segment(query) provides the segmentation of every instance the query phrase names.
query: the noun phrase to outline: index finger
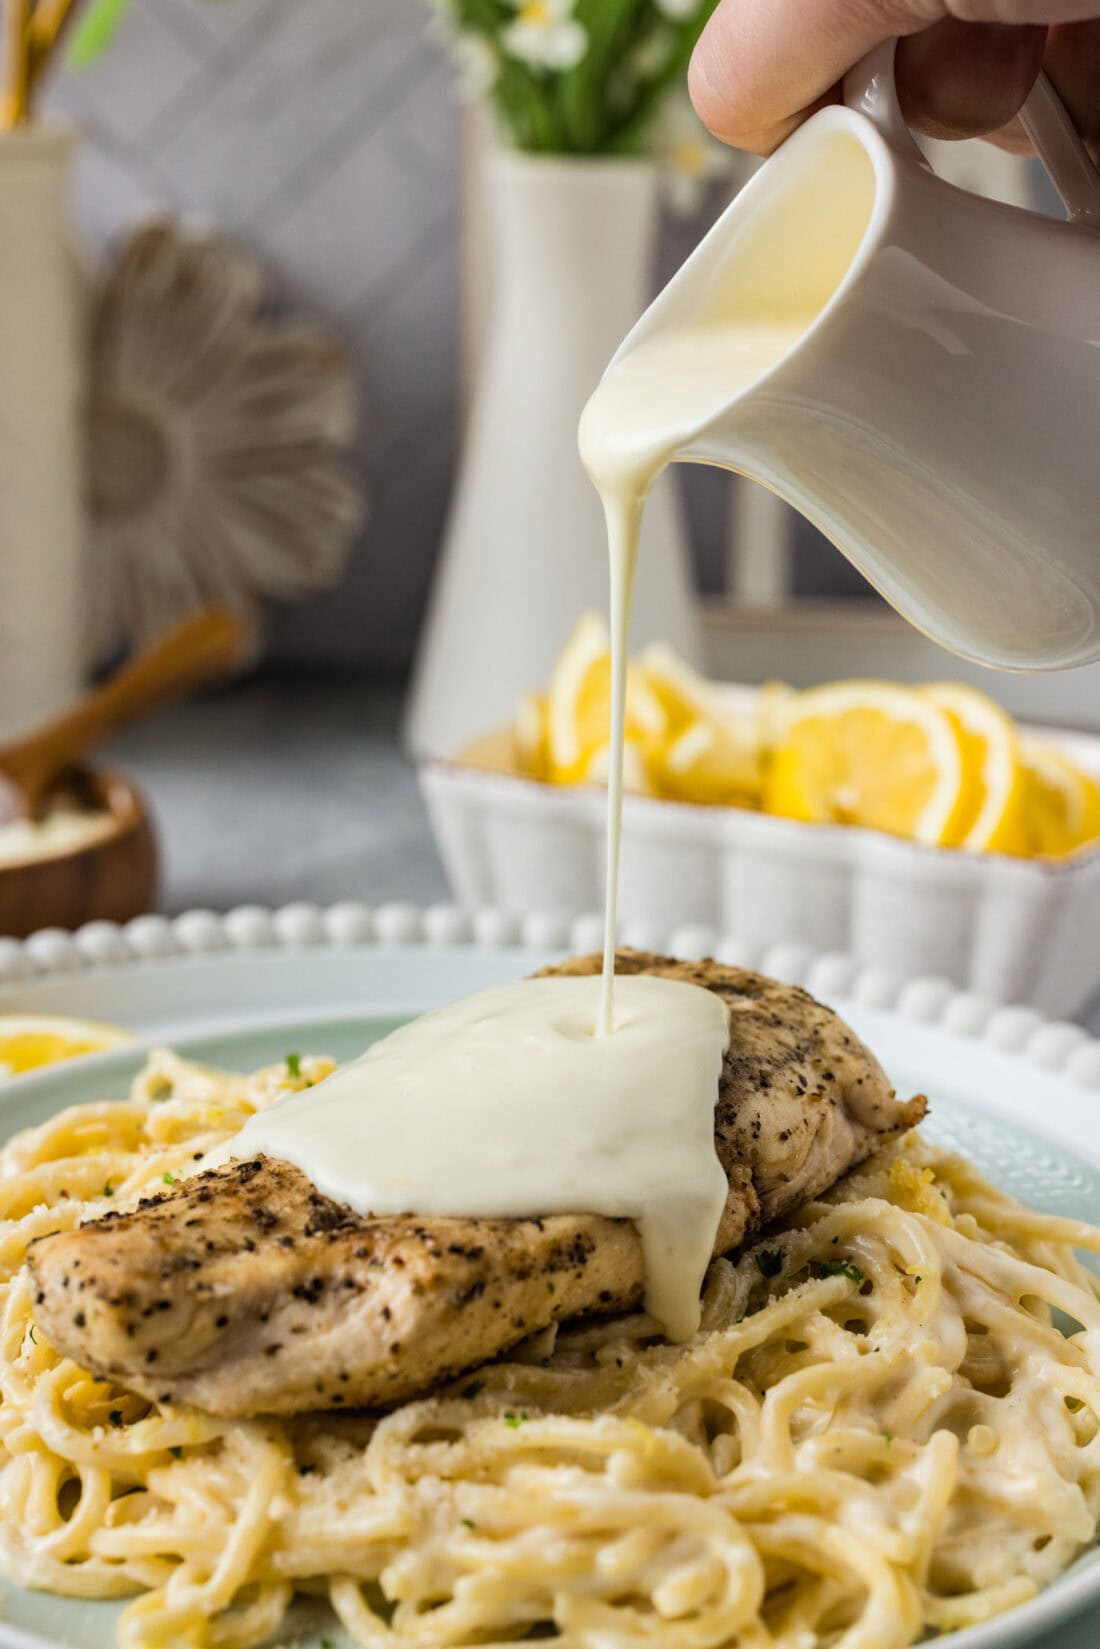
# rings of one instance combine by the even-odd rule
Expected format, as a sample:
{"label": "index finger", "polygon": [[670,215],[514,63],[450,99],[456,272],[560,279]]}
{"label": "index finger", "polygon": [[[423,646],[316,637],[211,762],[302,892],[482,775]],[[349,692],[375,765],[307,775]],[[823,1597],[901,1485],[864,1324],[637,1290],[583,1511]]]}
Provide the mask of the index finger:
{"label": "index finger", "polygon": [[[1000,25],[982,29],[980,47],[971,53],[977,111],[960,129],[969,131],[982,124],[982,103],[989,99],[988,129],[1004,123],[1019,106],[1005,107],[1005,94],[996,95],[1003,78],[1014,94],[1026,63],[1035,62],[1035,38],[1025,44],[1016,29],[1003,26],[1067,21],[1100,14],[1100,0],[721,0],[700,40],[691,64],[690,89],[698,113],[715,135],[736,147],[767,154],[816,108],[837,98],[839,84],[847,70],[868,51],[894,36],[909,36],[950,20]],[[938,128],[946,123],[937,117],[932,121]]]}

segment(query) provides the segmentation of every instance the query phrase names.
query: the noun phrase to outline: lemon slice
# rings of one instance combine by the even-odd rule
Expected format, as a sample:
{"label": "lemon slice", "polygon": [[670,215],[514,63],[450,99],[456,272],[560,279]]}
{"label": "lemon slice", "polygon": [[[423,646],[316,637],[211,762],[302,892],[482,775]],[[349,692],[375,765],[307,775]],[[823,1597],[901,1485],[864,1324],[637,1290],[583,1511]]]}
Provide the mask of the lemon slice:
{"label": "lemon slice", "polygon": [[1078,769],[1085,786],[1085,811],[1075,846],[1080,847],[1094,843],[1100,836],[1100,783],[1089,774]]}
{"label": "lemon slice", "polygon": [[718,713],[718,696],[713,685],[688,666],[667,643],[654,643],[638,654],[637,665],[638,673],[653,691],[666,714],[669,731],[674,734],[689,726],[699,717]]}
{"label": "lemon slice", "polygon": [[535,694],[526,694],[520,699],[513,725],[514,752],[519,769],[527,776],[540,779],[546,776],[549,764],[547,741],[548,727],[547,700]]}
{"label": "lemon slice", "polygon": [[782,740],[791,717],[796,712],[800,694],[783,682],[773,680],[761,684],[757,692],[756,715],[760,739],[766,751],[773,748]]}
{"label": "lemon slice", "polygon": [[962,750],[966,798],[947,844],[973,850],[1019,854],[1028,850],[1024,818],[1027,788],[1015,725],[1003,709],[979,690],[957,683],[935,683],[923,689],[923,693],[950,716]]}
{"label": "lemon slice", "polygon": [[[645,795],[653,794],[653,786],[650,780],[646,751],[637,739],[627,738],[624,742],[623,773],[623,787],[626,792]],[[610,772],[610,748],[609,741],[593,750],[587,761],[582,782],[606,785]]]}
{"label": "lemon slice", "polygon": [[760,800],[762,748],[761,725],[758,713],[739,714],[725,702],[716,687],[689,667],[667,644],[654,644],[640,654],[637,668],[658,699],[667,717],[668,737],[651,745],[648,754],[661,791],[671,798],[704,804]]}
{"label": "lemon slice", "polygon": [[813,822],[843,822],[875,828],[931,845],[951,841],[966,803],[963,757],[950,717],[926,695],[887,682],[855,681],[824,686],[804,693],[789,714],[786,730],[775,752],[768,775],[765,804],[768,811]]}
{"label": "lemon slice", "polygon": [[1076,766],[1069,757],[1056,748],[1026,738],[1022,743],[1022,758],[1026,793],[1025,818],[1027,850],[1036,855],[1061,856],[1095,839],[1100,833],[1100,786]]}
{"label": "lemon slice", "polygon": [[9,1014],[0,1016],[0,1081],[53,1063],[134,1043],[137,1039],[129,1032],[119,1027],[58,1016]]}
{"label": "lemon slice", "polygon": [[684,728],[653,761],[661,791],[669,797],[703,805],[759,802],[762,784],[760,753],[757,743],[731,724],[712,716],[701,716]]}
{"label": "lemon slice", "polygon": [[[579,621],[555,667],[550,684],[547,712],[547,750],[550,779],[561,784],[587,781],[593,756],[608,744],[610,728],[611,679],[609,635],[605,621],[597,614],[584,614]],[[661,738],[667,729],[667,714],[641,671],[632,666],[628,676],[626,736],[643,741]]]}

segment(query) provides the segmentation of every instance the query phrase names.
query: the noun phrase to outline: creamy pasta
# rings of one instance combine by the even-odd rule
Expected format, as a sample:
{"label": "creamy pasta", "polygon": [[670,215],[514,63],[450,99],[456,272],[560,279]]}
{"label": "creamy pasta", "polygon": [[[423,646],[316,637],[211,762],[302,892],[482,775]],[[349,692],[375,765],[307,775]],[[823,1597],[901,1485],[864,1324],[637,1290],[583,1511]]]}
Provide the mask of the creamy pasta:
{"label": "creamy pasta", "polygon": [[1100,1250],[1100,1230],[1019,1208],[964,1163],[910,1136],[741,1256],[710,1267],[700,1333],[685,1346],[666,1346],[643,1315],[548,1332],[438,1394],[379,1417],[320,1414],[289,1421],[219,1421],[187,1408],[150,1404],[58,1357],[37,1328],[22,1259],[30,1239],[130,1203],[176,1177],[280,1092],[327,1075],[333,1062],[314,1058],[241,1077],[155,1054],[126,1100],[76,1107],[12,1140],[0,1156],[0,1566],[18,1583],[81,1598],[131,1597],[118,1631],[125,1649],[187,1644],[245,1649],[277,1629],[296,1590],[326,1593],[349,1636],[363,1646],[468,1646],[550,1637],[569,1649],[896,1649],[981,1620],[1029,1599],[1093,1539],[1100,1516],[1100,1290],[1074,1249]]}

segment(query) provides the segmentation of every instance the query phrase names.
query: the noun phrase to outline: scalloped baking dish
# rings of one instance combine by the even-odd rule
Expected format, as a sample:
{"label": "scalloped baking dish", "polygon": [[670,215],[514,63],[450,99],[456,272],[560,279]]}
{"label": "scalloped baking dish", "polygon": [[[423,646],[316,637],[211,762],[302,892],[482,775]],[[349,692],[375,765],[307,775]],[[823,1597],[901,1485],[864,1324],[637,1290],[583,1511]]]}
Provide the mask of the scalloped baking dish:
{"label": "scalloped baking dish", "polygon": [[[1100,846],[1063,861],[1033,861],[926,847],[873,831],[847,826],[812,825],[741,810],[628,795],[624,807],[620,916],[624,927],[699,925],[736,934],[748,946],[795,942],[823,951],[846,951],[862,964],[908,976],[935,974],[998,1001],[1028,1004],[1054,1015],[1076,1015],[1100,990]],[[604,794],[597,789],[554,787],[518,776],[432,758],[421,765],[421,782],[437,843],[457,899],[469,909],[493,905],[522,914],[551,911],[577,916],[601,907],[604,888]],[[1100,780],[1100,738],[1048,729],[1033,730]]]}

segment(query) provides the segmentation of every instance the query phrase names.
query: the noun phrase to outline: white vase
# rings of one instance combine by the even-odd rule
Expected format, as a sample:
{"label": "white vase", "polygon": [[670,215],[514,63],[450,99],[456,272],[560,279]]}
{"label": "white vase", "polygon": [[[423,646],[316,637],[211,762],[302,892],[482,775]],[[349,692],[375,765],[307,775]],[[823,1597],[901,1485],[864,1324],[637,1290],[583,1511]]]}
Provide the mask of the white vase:
{"label": "white vase", "polygon": [[[416,753],[447,754],[509,718],[519,694],[542,687],[577,617],[584,608],[607,609],[607,550],[601,505],[578,459],[578,417],[615,349],[644,308],[651,291],[651,263],[658,208],[656,172],[642,161],[537,157],[493,149],[486,156],[490,278],[485,345],[456,490],[415,673],[405,733]],[[677,502],[667,476],[656,486],[647,512],[635,600],[634,641],[666,639],[692,659],[697,649],[688,556]]]}
{"label": "white vase", "polygon": [[73,133],[47,125],[0,135],[0,637],[0,740],[12,738],[72,700],[82,684],[81,603],[82,542],[80,416],[82,353],[79,287],[66,221]]}

